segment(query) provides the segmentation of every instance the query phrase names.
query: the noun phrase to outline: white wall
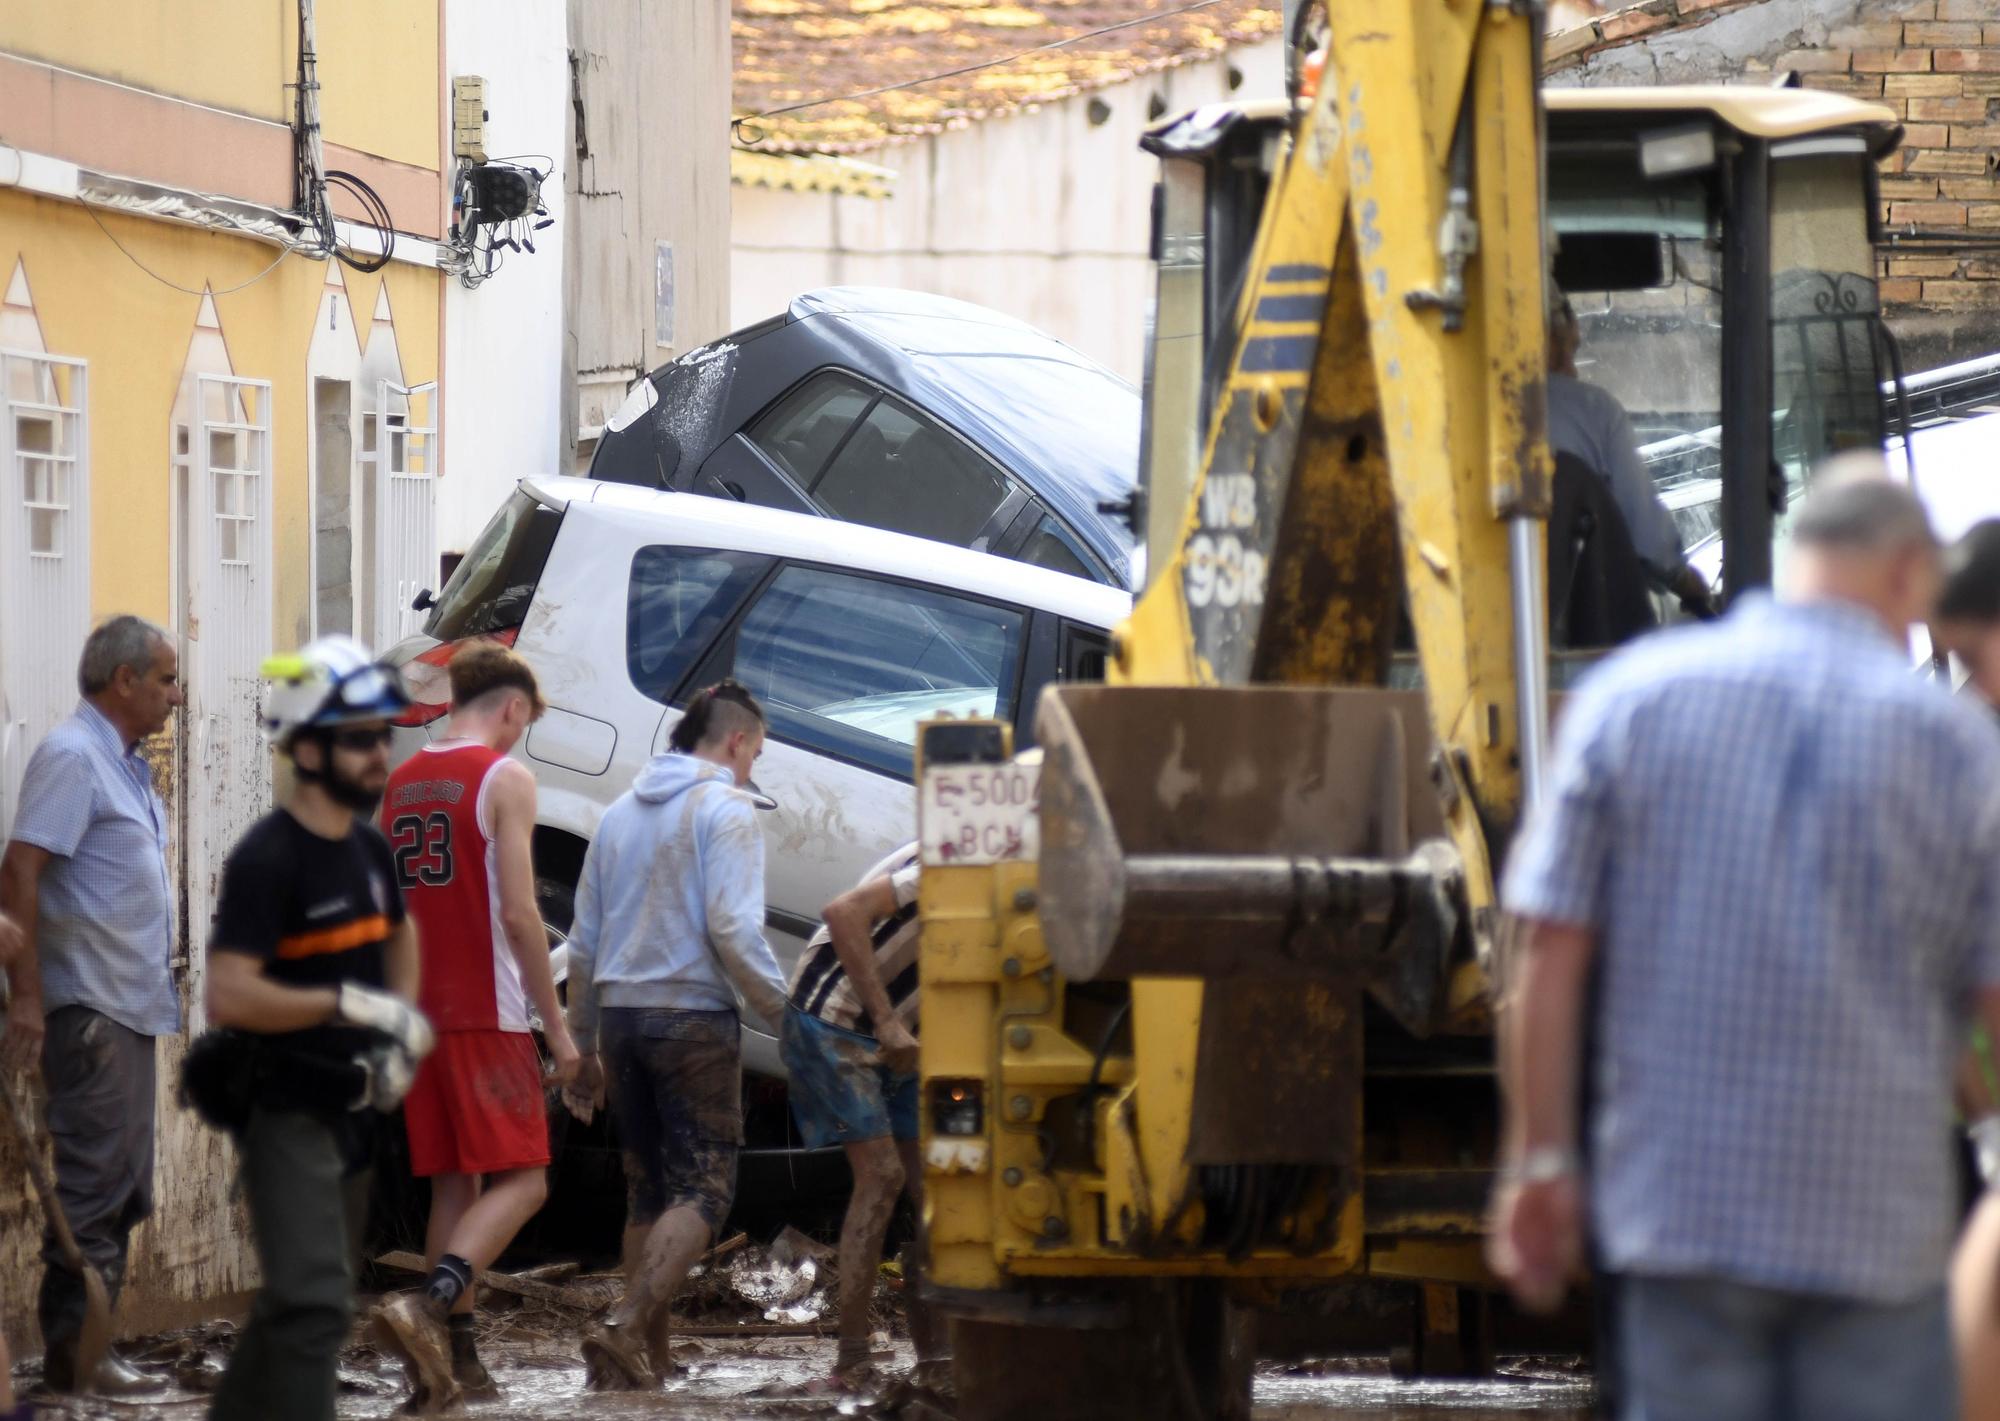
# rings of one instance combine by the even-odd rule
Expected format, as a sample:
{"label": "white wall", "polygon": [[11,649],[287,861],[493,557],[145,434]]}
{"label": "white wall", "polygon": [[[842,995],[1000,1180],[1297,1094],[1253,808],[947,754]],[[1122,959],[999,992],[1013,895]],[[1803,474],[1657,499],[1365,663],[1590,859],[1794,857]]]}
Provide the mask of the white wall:
{"label": "white wall", "polygon": [[[874,199],[737,187],[732,215],[731,324],[738,327],[774,315],[798,292],[833,283],[918,288],[995,307],[1051,332],[1137,382],[1141,373],[1144,323],[1153,284],[1148,253],[1150,201],[1158,163],[1138,148],[1155,94],[1169,115],[1209,102],[1282,97],[1282,44],[1273,40],[1209,61],[1141,77],[1116,86],[857,157],[897,173],[889,199]],[[1110,106],[1106,121],[1093,127],[1087,115],[1093,97]],[[1227,82],[1231,67],[1244,77],[1233,92]]]}
{"label": "white wall", "polygon": [[[563,172],[560,166],[542,185],[542,198],[556,224],[535,234],[536,253],[505,253],[503,267],[471,292],[449,278],[445,300],[443,421],[438,512],[439,551],[464,551],[517,479],[559,471],[562,415],[564,246],[568,239]],[[536,167],[565,163],[569,88],[565,6],[550,0],[483,0],[446,6],[446,101],[451,76],[478,75],[485,79],[488,157],[532,156]]]}

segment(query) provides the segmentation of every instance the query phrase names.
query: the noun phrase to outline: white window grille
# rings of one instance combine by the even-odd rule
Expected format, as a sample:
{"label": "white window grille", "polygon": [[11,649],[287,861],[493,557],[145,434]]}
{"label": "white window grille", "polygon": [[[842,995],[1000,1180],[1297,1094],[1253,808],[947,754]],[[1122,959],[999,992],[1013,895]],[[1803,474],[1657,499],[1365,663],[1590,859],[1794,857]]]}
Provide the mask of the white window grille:
{"label": "white window grille", "polygon": [[33,747],[74,703],[74,663],[89,624],[89,569],[87,363],[26,350],[0,349],[0,521],[0,835],[11,823],[21,774]]}
{"label": "white window grille", "polygon": [[422,589],[437,590],[439,565],[436,534],[436,470],[435,382],[408,388],[383,380],[378,389],[379,431],[373,419],[364,420],[364,458],[371,458],[377,486],[370,501],[373,516],[374,630],[375,648],[382,652],[421,627],[426,616],[411,605]]}

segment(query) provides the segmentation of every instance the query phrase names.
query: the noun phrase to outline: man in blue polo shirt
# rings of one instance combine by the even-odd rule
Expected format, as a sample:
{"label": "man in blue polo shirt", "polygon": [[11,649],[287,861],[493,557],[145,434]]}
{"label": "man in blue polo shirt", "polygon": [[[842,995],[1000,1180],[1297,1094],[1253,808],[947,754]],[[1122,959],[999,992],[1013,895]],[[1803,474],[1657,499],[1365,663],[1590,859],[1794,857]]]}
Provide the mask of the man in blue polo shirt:
{"label": "man in blue polo shirt", "polygon": [[[175,646],[166,632],[136,616],[116,616],[89,634],[79,663],[80,704],[37,745],[25,770],[16,817],[0,865],[0,911],[14,918],[26,940],[7,972],[11,991],[3,1047],[6,1066],[17,1070],[39,1059],[47,1095],[58,1197],[82,1251],[114,1297],[123,1281],[130,1230],[150,1213],[155,1135],[155,1037],[180,1030],[179,1000],[170,969],[172,938],[166,811],[137,745],[162,729],[182,699]],[[85,1311],[85,1287],[47,1236],[38,1311],[45,1344],[45,1380],[52,1389],[128,1396],[161,1385],[109,1354],[92,1377],[75,1376],[75,1350]]]}

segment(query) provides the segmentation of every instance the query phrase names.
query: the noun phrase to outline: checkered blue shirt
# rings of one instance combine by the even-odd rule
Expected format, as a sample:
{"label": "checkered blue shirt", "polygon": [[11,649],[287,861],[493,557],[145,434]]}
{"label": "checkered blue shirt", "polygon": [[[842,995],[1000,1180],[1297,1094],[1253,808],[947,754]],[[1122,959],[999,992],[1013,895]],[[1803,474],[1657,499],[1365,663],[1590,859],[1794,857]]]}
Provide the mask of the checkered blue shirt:
{"label": "checkered blue shirt", "polygon": [[1717,624],[1652,635],[1610,659],[1581,686],[1563,713],[1548,794],[1516,842],[1503,884],[1504,904],[1521,915],[1593,928],[1600,944],[1599,1038],[1589,1145],[1591,1210],[1601,1255],[1614,1272],[1703,1277],[1886,1303],[1941,1285],[1956,1215],[1950,1083],[1975,988],[2000,984],[2000,731],[1990,716],[1910,673],[1905,652],[1860,610],[1833,603],[1785,604],[1755,597]]}
{"label": "checkered blue shirt", "polygon": [[144,1035],[172,1034],[180,1029],[179,1001],[170,966],[173,938],[166,813],[143,757],[127,750],[114,726],[86,700],[38,744],[26,766],[11,838],[47,850],[53,857],[39,879],[37,938],[45,1010],[71,1005],[89,1006]]}

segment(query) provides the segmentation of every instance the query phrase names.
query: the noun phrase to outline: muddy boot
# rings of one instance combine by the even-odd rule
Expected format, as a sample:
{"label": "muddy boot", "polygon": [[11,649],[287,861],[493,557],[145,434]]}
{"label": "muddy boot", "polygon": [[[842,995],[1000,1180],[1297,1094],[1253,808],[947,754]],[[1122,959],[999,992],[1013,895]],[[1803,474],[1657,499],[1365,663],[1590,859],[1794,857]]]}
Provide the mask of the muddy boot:
{"label": "muddy boot", "polygon": [[452,1353],[442,1306],[428,1295],[405,1293],[379,1306],[370,1321],[369,1339],[402,1362],[413,1393],[402,1409],[407,1414],[433,1414],[460,1400],[460,1388],[453,1375]]}
{"label": "muddy boot", "polygon": [[463,1398],[468,1401],[487,1401],[499,1399],[500,1390],[477,1355],[474,1320],[473,1315],[454,1313],[448,1319],[452,1372]]}
{"label": "muddy boot", "polygon": [[607,1323],[590,1325],[582,1341],[582,1353],[587,1369],[587,1387],[592,1390],[652,1390],[660,1388],[660,1380],[649,1363],[641,1329]]}

